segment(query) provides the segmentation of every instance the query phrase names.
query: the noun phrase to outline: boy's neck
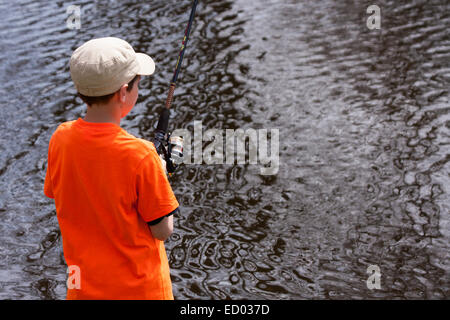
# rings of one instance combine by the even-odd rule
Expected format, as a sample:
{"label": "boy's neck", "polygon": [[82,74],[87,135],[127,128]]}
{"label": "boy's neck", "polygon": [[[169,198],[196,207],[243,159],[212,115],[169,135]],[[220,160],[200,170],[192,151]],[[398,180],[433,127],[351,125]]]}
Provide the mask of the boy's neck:
{"label": "boy's neck", "polygon": [[97,123],[112,123],[117,125],[120,126],[120,115],[119,117],[115,116],[112,112],[107,112],[111,110],[112,109],[107,107],[109,106],[97,106],[93,105],[95,106],[88,106],[86,114],[84,118],[82,119],[86,121],[86,122]]}

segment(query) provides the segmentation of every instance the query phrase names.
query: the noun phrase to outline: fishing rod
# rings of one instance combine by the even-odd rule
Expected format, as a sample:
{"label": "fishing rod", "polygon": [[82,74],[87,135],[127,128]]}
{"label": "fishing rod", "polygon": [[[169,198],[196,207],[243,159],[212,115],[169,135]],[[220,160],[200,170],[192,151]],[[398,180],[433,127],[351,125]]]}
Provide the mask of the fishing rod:
{"label": "fishing rod", "polygon": [[185,34],[182,43],[180,52],[178,58],[166,101],[165,106],[161,112],[159,118],[153,141],[158,154],[163,155],[166,162],[166,168],[169,175],[172,175],[177,166],[174,160],[181,160],[183,150],[182,139],[179,137],[170,138],[170,133],[167,131],[170,113],[169,111],[173,101],[174,92],[178,78],[191,29],[193,23],[198,0],[194,0],[192,7],[188,24],[185,30]]}

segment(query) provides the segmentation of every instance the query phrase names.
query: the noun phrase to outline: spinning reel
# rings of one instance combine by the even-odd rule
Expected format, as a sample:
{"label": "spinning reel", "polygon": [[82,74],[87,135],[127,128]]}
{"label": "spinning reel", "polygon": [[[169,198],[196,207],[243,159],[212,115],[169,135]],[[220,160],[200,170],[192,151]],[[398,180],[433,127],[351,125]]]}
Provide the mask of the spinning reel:
{"label": "spinning reel", "polygon": [[169,109],[164,108],[160,115],[160,118],[158,122],[157,128],[154,135],[153,142],[158,154],[163,156],[163,157],[166,162],[166,169],[169,176],[173,176],[172,175],[183,161],[183,138],[176,136],[177,137],[172,137],[170,132],[167,132],[168,119],[169,115]]}

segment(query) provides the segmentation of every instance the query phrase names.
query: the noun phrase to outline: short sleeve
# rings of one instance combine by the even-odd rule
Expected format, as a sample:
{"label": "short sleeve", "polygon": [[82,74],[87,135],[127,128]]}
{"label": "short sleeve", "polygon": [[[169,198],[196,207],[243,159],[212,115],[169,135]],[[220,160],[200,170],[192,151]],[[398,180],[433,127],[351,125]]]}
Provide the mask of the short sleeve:
{"label": "short sleeve", "polygon": [[151,149],[148,155],[142,160],[137,169],[136,176],[137,208],[139,213],[146,223],[168,214],[178,208],[179,205],[174,194],[162,165],[159,157],[155,150]]}
{"label": "short sleeve", "polygon": [[47,168],[44,185],[44,193],[47,197],[52,198],[54,198],[53,188],[51,179],[50,170],[50,163],[51,151],[51,147],[53,140],[53,136],[52,136],[49,143],[48,153],[47,162]]}
{"label": "short sleeve", "polygon": [[47,197],[51,198],[55,198],[54,197],[52,186],[51,179],[48,167],[47,168],[46,175],[44,185],[44,193]]}

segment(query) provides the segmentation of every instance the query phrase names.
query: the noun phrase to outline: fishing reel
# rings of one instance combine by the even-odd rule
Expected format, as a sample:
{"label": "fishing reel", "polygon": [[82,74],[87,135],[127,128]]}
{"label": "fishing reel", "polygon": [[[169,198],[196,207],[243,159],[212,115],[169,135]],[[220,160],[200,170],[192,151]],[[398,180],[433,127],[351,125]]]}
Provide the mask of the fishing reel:
{"label": "fishing reel", "polygon": [[166,169],[169,176],[172,176],[176,170],[183,161],[183,139],[179,136],[172,137],[170,133],[166,133],[161,130],[155,130],[155,136],[153,140],[157,153],[163,157],[166,163]]}

